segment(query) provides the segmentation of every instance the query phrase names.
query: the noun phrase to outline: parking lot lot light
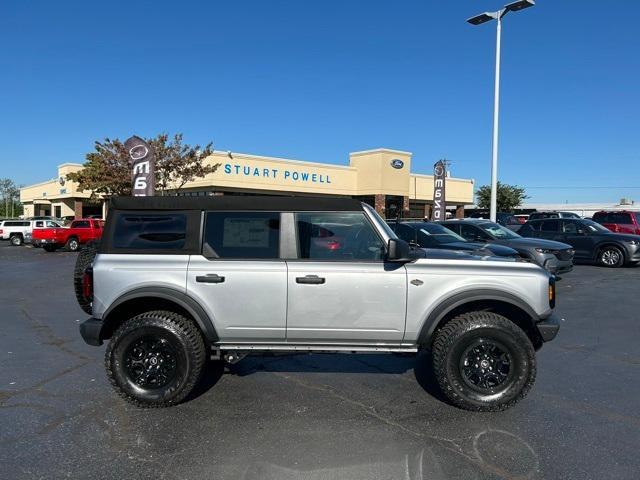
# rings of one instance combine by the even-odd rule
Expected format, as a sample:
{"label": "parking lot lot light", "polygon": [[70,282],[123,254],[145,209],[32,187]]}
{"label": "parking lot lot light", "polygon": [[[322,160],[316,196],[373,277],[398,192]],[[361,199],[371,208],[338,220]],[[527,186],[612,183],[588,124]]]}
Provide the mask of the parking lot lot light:
{"label": "parking lot lot light", "polygon": [[492,147],[491,186],[490,215],[490,220],[496,222],[497,210],[497,175],[498,153],[499,100],[500,74],[500,62],[501,30],[502,18],[509,12],[516,12],[531,7],[535,5],[535,0],[520,0],[507,4],[501,9],[495,12],[485,12],[468,19],[467,22],[473,25],[479,25],[494,19],[497,21],[496,50],[494,100],[493,138]]}

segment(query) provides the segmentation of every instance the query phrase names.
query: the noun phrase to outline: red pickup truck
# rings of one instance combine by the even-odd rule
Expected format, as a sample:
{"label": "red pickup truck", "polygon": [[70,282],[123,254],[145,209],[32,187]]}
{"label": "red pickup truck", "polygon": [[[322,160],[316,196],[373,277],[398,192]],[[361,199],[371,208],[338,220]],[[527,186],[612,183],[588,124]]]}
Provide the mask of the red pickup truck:
{"label": "red pickup truck", "polygon": [[34,245],[40,246],[48,252],[52,252],[64,245],[70,251],[77,251],[81,245],[93,240],[99,240],[102,236],[104,221],[93,219],[79,219],[72,221],[69,227],[51,228],[42,228],[33,230],[32,241]]}

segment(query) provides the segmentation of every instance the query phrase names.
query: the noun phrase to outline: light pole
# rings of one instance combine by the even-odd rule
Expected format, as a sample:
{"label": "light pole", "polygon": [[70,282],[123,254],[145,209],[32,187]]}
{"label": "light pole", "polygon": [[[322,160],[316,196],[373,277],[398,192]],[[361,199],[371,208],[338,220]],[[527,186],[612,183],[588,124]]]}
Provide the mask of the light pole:
{"label": "light pole", "polygon": [[473,25],[479,25],[495,19],[497,23],[496,50],[495,76],[494,99],[493,134],[492,150],[491,183],[490,218],[495,223],[497,215],[497,178],[498,156],[499,109],[500,69],[501,31],[502,19],[509,12],[515,12],[535,5],[535,0],[520,0],[506,5],[503,8],[495,12],[486,12],[468,19],[467,22]]}

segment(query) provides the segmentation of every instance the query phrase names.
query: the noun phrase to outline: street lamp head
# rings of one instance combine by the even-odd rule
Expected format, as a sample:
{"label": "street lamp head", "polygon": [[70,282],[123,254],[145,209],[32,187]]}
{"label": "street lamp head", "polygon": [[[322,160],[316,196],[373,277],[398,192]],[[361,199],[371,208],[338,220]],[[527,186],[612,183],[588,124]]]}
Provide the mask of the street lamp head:
{"label": "street lamp head", "polygon": [[496,18],[495,14],[487,12],[486,12],[479,15],[472,17],[467,20],[467,22],[473,25],[479,25],[487,22]]}
{"label": "street lamp head", "polygon": [[535,0],[519,0],[508,4],[503,8],[507,11],[517,11],[534,6],[535,4]]}

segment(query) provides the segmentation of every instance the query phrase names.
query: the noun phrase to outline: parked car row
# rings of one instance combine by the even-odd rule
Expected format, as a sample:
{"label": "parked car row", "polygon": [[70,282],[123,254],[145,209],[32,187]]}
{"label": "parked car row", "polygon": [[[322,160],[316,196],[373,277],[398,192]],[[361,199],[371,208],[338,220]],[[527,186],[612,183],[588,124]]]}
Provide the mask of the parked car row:
{"label": "parked car row", "polygon": [[35,247],[43,247],[46,251],[51,252],[59,248],[64,247],[71,251],[76,251],[84,244],[92,240],[101,239],[104,222],[93,218],[80,219],[72,221],[68,227],[63,226],[60,222],[51,219],[34,217],[34,219],[26,220],[5,220],[0,222],[0,237],[4,240],[8,240],[12,246],[20,246],[26,243],[30,243]]}
{"label": "parked car row", "polygon": [[415,220],[393,220],[388,222],[397,236],[415,247],[427,249],[440,249],[464,251],[477,255],[487,255],[525,260],[538,264],[555,276],[572,270],[574,260],[593,262],[606,267],[640,264],[640,212],[621,211],[611,212],[596,212],[594,220],[584,219],[572,212],[533,212],[515,231],[514,222],[524,220],[508,214],[498,214],[496,223],[484,218],[482,213],[473,214],[473,218],[459,219],[449,219],[439,222]]}

